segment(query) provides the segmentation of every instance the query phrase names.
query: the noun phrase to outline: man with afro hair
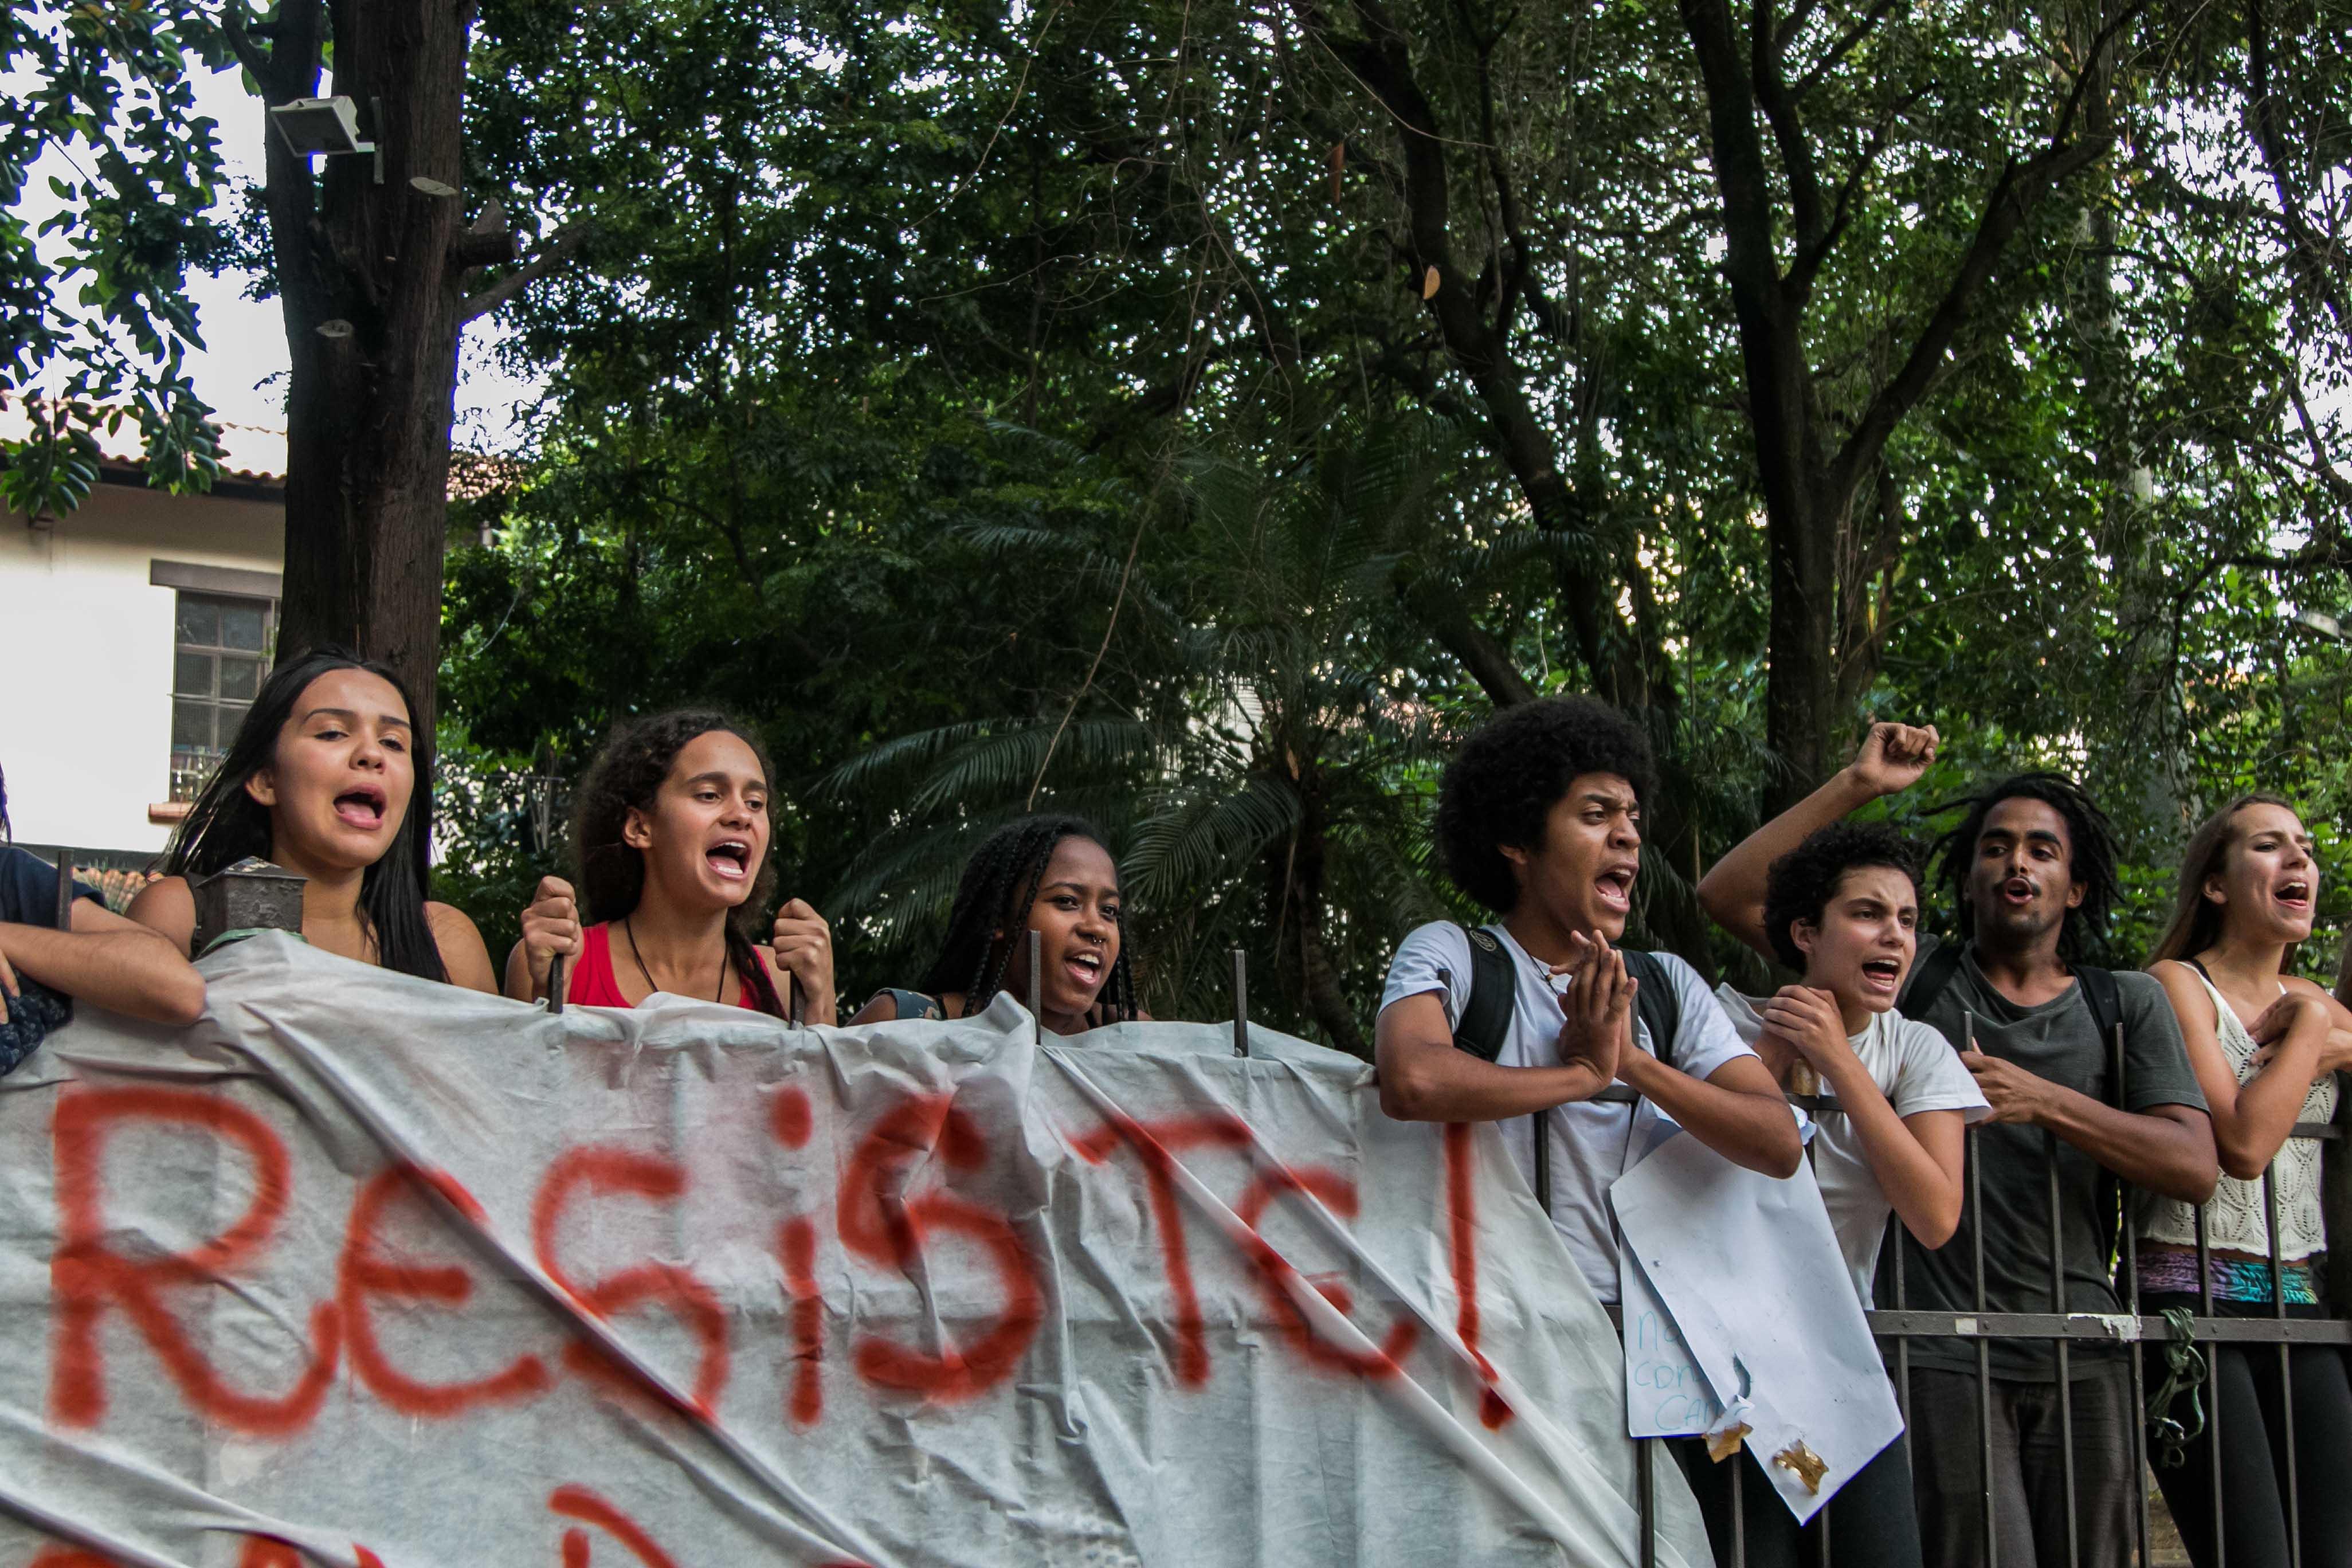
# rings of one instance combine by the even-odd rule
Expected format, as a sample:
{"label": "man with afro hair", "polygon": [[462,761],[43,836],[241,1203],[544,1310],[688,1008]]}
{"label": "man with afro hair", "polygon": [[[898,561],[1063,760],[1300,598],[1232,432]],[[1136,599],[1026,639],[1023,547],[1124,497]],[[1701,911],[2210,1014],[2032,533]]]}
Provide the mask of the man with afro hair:
{"label": "man with afro hair", "polygon": [[[2082,963],[2116,889],[2115,845],[2107,820],[2076,782],[2054,773],[2024,773],[2000,781],[1969,798],[1962,821],[1938,843],[1943,879],[1957,896],[1959,942],[1947,949],[1924,933],[1895,1005],[1942,1034],[1989,1101],[1991,1116],[1977,1135],[1985,1294],[1977,1299],[1978,1215],[1964,1211],[1950,1242],[1932,1249],[1906,1232],[1898,1240],[1905,1298],[1897,1304],[1882,1278],[1881,1304],[1953,1313],[2050,1312],[2053,1255],[2063,1262],[2066,1312],[2119,1314],[2110,1269],[2123,1183],[2195,1204],[2211,1193],[2219,1171],[2210,1121],[2162,986],[2143,973],[2112,973]],[[1915,1493],[1927,1563],[1954,1568],[1988,1560],[1982,1486],[1990,1485],[2000,1562],[2124,1568],[2136,1536],[2131,1431],[2137,1421],[2122,1346],[1926,1339],[1913,1341],[1909,1413]],[[1769,868],[1812,835],[1865,804],[1912,787],[1934,761],[1940,738],[1933,728],[1878,723],[1846,769],[1726,855],[1698,885],[1702,905],[1728,931],[1768,956],[1779,951],[1766,917]],[[1991,1476],[1983,1479],[1977,1380],[1990,1380]],[[2116,1029],[2122,1030],[2126,1094],[2113,1080]]]}
{"label": "man with afro hair", "polygon": [[[1681,959],[1654,954],[1646,967],[1674,990],[1673,1038],[1654,1041],[1636,1005],[1637,984],[1619,949],[1640,867],[1642,805],[1656,786],[1650,748],[1641,730],[1608,706],[1582,697],[1557,697],[1509,709],[1483,725],[1447,768],[1441,787],[1435,838],[1447,872],[1463,891],[1500,917],[1474,934],[1450,921],[1427,923],[1407,935],[1391,962],[1375,1033],[1381,1107],[1400,1120],[1497,1122],[1510,1155],[1545,1200],[1572,1258],[1602,1303],[1618,1301],[1619,1262],[1606,1201],[1607,1185],[1640,1156],[1634,1102],[1594,1098],[1619,1082],[1727,1159],[1777,1178],[1792,1174],[1802,1156],[1797,1125],[1769,1071],[1737,1035],[1700,977]],[[1473,992],[1475,939],[1507,955],[1514,984],[1507,1027],[1491,1061],[1455,1045]],[[1534,1121],[1545,1126],[1549,1184],[1538,1183]]]}

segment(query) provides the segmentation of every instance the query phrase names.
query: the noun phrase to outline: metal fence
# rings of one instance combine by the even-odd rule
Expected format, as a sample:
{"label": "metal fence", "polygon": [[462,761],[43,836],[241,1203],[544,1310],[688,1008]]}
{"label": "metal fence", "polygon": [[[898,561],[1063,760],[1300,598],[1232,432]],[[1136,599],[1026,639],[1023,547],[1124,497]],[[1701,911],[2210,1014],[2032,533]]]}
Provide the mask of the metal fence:
{"label": "metal fence", "polygon": [[[1999,1568],[1993,1467],[1990,1349],[1995,1341],[2041,1341],[2053,1344],[2056,1363],[2070,1568],[2076,1568],[2083,1555],[2074,1458],[2069,1349],[2075,1341],[2126,1346],[2131,1401],[2131,1482],[2135,1495],[2136,1562],[2152,1568],[2146,1377],[2139,1345],[2176,1341],[2171,1323],[2142,1315],[2130,1187],[2126,1186],[2115,1264],[2125,1310],[2119,1315],[2068,1311],[2055,1135],[2044,1133],[2050,1162],[2052,1310],[2045,1312],[1992,1312],[1987,1307],[1979,1127],[1967,1132],[1966,1213],[1973,1240],[1973,1310],[1918,1310],[1906,1307],[1903,1247],[1894,1245],[1889,1270],[1895,1305],[1867,1313],[1874,1334],[1893,1343],[1894,1379],[1907,1433],[1911,1410],[1911,1341],[1927,1337],[1969,1341],[1975,1344],[1984,1564]],[[2275,1344],[2281,1367],[2283,1465],[2290,1479],[2297,1475],[2291,1353],[2298,1345],[2352,1345],[2352,1321],[2287,1317],[2274,1158],[2262,1180],[2269,1256],[2271,1318],[2216,1316],[2205,1208],[2195,1209],[2195,1232],[2201,1311],[2189,1321],[2189,1340],[2200,1346]],[[2211,1568],[2226,1568],[2229,1525],[2222,1470],[2222,1416],[2218,1387],[2218,1358],[2209,1355],[2203,1386],[2213,1531]],[[1655,1568],[1654,1468],[1659,1438],[1638,1442],[1643,1568]],[[1730,1559],[1734,1568],[1745,1568],[1744,1468],[1733,1456]],[[2294,1484],[2284,1488],[2292,1568],[2303,1563],[2300,1498]],[[2113,1036],[2112,1079],[2116,1100],[2124,1104],[2127,1084],[2124,1031],[2118,1024]],[[2342,1130],[2329,1123],[2298,1122],[2291,1139],[2339,1141]],[[1832,1099],[1792,1094],[1790,1100],[1815,1115],[1843,1113]],[[1820,1558],[1826,1568],[1830,1555],[1824,1529]],[[1835,1499],[1818,1516],[1826,1526]]]}

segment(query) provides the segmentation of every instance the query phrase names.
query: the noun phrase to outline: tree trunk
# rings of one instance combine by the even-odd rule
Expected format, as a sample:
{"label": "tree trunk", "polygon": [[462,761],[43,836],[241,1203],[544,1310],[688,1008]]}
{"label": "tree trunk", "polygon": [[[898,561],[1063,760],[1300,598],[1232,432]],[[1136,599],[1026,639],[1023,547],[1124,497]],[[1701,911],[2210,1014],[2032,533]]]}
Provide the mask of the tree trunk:
{"label": "tree trunk", "polygon": [[1296,931],[1289,940],[1277,942],[1276,971],[1293,980],[1296,996],[1331,1047],[1370,1060],[1371,1050],[1325,942],[1326,813],[1316,778],[1310,771],[1292,781],[1301,804],[1299,825],[1290,844],[1269,850],[1269,908],[1276,931]]}
{"label": "tree trunk", "polygon": [[[267,197],[290,356],[285,575],[279,658],[321,643],[339,643],[393,666],[411,690],[420,763],[429,757],[435,708],[449,451],[458,340],[465,314],[461,279],[467,267],[511,257],[511,239],[467,234],[461,226],[461,109],[473,6],[419,0],[336,0],[331,8],[337,94],[352,98],[377,153],[325,158],[319,172],[268,136]],[[255,71],[270,103],[317,94],[325,19],[316,0],[287,0],[264,68]]]}

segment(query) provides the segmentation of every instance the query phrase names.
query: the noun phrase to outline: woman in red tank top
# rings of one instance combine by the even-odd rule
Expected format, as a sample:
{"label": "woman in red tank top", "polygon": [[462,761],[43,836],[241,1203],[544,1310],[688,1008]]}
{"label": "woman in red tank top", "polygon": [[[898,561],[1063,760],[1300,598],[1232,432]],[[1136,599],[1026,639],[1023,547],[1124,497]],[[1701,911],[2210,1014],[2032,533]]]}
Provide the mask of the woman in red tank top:
{"label": "woman in red tank top", "polygon": [[715,711],[682,710],[636,720],[615,733],[593,763],[581,786],[572,825],[581,888],[554,877],[542,878],[507,964],[505,994],[522,1001],[544,998],[554,956],[572,959],[564,993],[569,1004],[631,1008],[656,991],[786,1015],[784,976],[797,988],[808,1021],[831,1024],[835,1016],[829,929],[820,915],[797,898],[779,910],[763,947],[749,934],[751,918],[772,889],[769,763],[749,731]]}

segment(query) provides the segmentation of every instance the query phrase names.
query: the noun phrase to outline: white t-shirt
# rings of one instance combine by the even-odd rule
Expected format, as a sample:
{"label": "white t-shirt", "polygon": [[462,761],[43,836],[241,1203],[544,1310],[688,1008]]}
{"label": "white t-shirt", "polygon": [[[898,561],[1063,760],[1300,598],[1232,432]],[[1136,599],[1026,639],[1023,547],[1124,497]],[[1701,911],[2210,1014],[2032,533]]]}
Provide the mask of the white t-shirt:
{"label": "white t-shirt", "polygon": [[[1899,1117],[1934,1110],[1959,1110],[1968,1125],[1985,1121],[1990,1113],[1987,1100],[1941,1031],[1891,1010],[1874,1016],[1863,1032],[1848,1037],[1855,1054]],[[1815,1177],[1863,1306],[1871,1306],[1875,1268],[1893,1207],[1868,1163],[1859,1133],[1850,1116],[1832,1111],[1816,1118],[1812,1143]],[[1724,1010],[1742,1039],[1752,1044],[1763,1028],[1754,1001],[1726,984],[1717,994]]]}
{"label": "white t-shirt", "polygon": [[[1619,1268],[1606,1194],[1609,1184],[1638,1161],[1668,1122],[1647,1100],[1638,1105],[1585,1101],[1557,1106],[1549,1114],[1552,1218],[1572,1258],[1603,1304],[1619,1300]],[[1475,971],[1468,938],[1460,926],[1444,921],[1421,926],[1408,935],[1391,962],[1381,1007],[1433,992],[1441,996],[1449,1024],[1457,1024],[1468,1002]],[[1497,923],[1486,927],[1511,958],[1517,983],[1511,1025],[1496,1060],[1506,1067],[1559,1066],[1557,1042],[1563,1016],[1558,998],[1563,987]],[[1703,1080],[1735,1058],[1752,1056],[1696,972],[1683,960],[1663,952],[1656,956],[1673,980],[1680,1015],[1671,1055],[1675,1068]],[[1532,1186],[1534,1170],[1531,1118],[1517,1115],[1497,1124],[1507,1149]],[[1633,1032],[1636,1046],[1656,1056],[1646,1027],[1637,1021]]]}

